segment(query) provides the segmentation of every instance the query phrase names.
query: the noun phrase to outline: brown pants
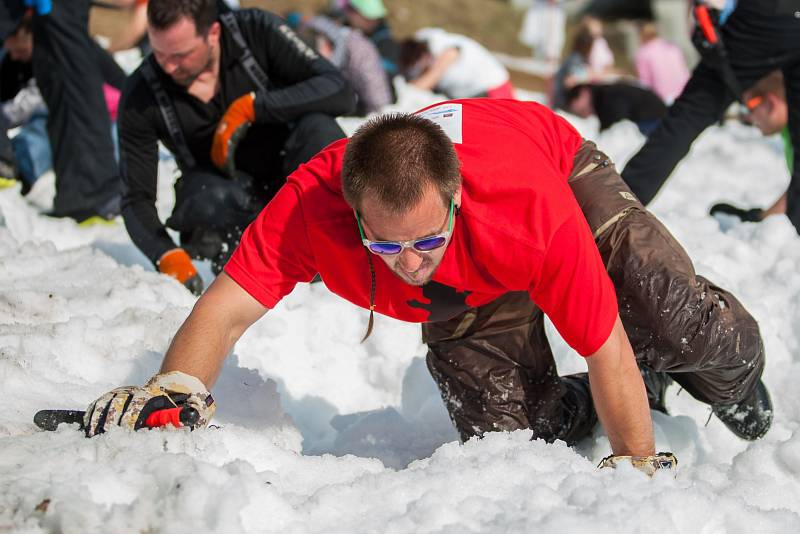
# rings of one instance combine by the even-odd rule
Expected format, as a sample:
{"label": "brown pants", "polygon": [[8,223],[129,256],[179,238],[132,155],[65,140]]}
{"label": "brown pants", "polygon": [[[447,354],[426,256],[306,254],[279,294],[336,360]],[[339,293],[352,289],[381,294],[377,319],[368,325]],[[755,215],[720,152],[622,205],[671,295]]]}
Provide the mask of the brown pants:
{"label": "brown pants", "polygon": [[[666,372],[695,398],[708,404],[727,404],[739,401],[753,392],[764,367],[763,347],[757,323],[731,294],[695,273],[691,260],[665,227],[639,203],[621,179],[609,159],[590,142],[585,142],[575,157],[570,186],[594,234],[596,243],[617,293],[619,313],[640,366]],[[586,373],[559,377],[544,329],[544,315],[525,292],[509,293],[482,307],[471,309],[450,320],[423,324],[423,339],[428,345],[427,365],[440,390],[451,417],[463,440],[490,431],[531,428],[535,438],[573,443],[589,434],[597,420]]]}

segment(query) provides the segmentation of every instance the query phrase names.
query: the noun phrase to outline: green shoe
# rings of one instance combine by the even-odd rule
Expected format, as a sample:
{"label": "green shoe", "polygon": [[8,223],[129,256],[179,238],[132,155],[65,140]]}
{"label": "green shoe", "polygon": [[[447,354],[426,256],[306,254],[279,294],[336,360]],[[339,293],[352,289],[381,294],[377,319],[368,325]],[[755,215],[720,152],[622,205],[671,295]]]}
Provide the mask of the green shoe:
{"label": "green shoe", "polygon": [[79,227],[86,228],[94,226],[116,226],[117,224],[116,219],[107,219],[99,215],[95,215],[90,217],[79,222],[78,225]]}

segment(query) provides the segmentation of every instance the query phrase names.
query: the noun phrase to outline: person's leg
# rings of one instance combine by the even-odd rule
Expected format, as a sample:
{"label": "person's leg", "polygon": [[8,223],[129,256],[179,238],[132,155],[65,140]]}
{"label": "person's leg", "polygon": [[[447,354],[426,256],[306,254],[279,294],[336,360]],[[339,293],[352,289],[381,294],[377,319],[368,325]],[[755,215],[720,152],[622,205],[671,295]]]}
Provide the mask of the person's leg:
{"label": "person's leg", "polygon": [[50,144],[47,134],[47,112],[35,113],[28,123],[23,125],[18,133],[11,141],[18,165],[19,179],[22,183],[22,194],[27,194],[41,175],[52,168],[52,156]]}
{"label": "person's leg", "polygon": [[181,233],[181,245],[192,257],[210,259],[214,272],[219,272],[229,257],[238,245],[242,233],[249,223],[256,217],[262,206],[252,195],[250,184],[230,179],[212,171],[194,170],[184,174],[176,184],[176,201],[174,210],[167,222],[167,226]]}
{"label": "person's leg", "polygon": [[788,123],[792,144],[793,152],[792,175],[787,194],[787,215],[794,225],[796,230],[800,233],[800,60],[783,68],[788,110]]}
{"label": "person's leg", "polygon": [[697,399],[708,404],[730,404],[746,398],[755,388],[764,368],[764,352],[758,325],[754,319],[733,295],[701,276],[696,275],[690,259],[665,227],[645,210],[633,210],[599,239],[598,245],[617,290],[621,317],[638,359],[656,371],[665,371]]}
{"label": "person's leg", "polygon": [[588,386],[586,373],[560,378],[544,330],[544,316],[524,291],[507,294],[484,306],[471,309],[450,320],[423,324],[423,339],[428,344],[427,366],[438,386],[449,413],[463,440],[492,431],[508,431],[527,428],[533,429],[533,437],[551,441],[561,439],[571,444],[588,435],[597,421]]}
{"label": "person's leg", "polygon": [[103,48],[95,41],[91,39],[91,44],[95,60],[100,71],[103,81],[107,84],[121,91],[124,87],[127,76],[125,72],[114,59],[112,55],[107,50]]}
{"label": "person's leg", "polygon": [[320,113],[309,113],[290,124],[291,131],[284,145],[283,170],[285,176],[291,174],[299,165],[308,161],[321,150],[334,141],[344,138],[345,135],[333,117]]}
{"label": "person's leg", "polygon": [[4,114],[0,112],[0,188],[9,186],[14,184],[18,174],[15,168],[15,156],[11,141],[8,136],[7,132],[8,128],[8,124]]}
{"label": "person's leg", "polygon": [[597,245],[617,292],[620,316],[639,363],[657,371],[665,371],[699,401],[711,404],[731,404],[746,398],[755,390],[764,366],[764,353],[758,324],[732,294],[695,274],[691,260],[667,229],[634,198],[611,164],[587,166],[587,162],[610,160],[588,142],[578,154],[570,185],[595,235]]}
{"label": "person's leg", "polygon": [[95,59],[96,53],[87,31],[89,0],[55,0],[50,15],[34,17],[34,41],[33,66],[38,85],[49,110],[48,128],[56,178],[56,192],[53,214],[57,216],[69,216],[79,220],[95,215],[110,217],[119,212],[120,181],[110,134],[110,123],[102,89],[102,75]]}
{"label": "person's leg", "polygon": [[721,118],[733,99],[717,72],[700,63],[694,71],[682,93],[669,109],[667,114],[650,134],[645,144],[627,164],[622,173],[622,178],[643,204],[649,204],[676,166],[688,152],[696,137],[708,127]]}

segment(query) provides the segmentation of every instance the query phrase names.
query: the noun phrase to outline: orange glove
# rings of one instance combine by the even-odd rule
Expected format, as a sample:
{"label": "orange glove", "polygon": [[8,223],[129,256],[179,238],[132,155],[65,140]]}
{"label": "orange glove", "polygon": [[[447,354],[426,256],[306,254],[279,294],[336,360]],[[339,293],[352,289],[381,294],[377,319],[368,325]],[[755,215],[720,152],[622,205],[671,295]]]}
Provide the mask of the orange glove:
{"label": "orange glove", "polygon": [[251,123],[255,121],[255,115],[254,104],[255,94],[251,92],[238,98],[231,103],[219,123],[214,136],[211,152],[211,159],[218,168],[232,175],[234,168],[234,154],[239,141],[245,134]]}
{"label": "orange glove", "polygon": [[168,251],[161,256],[157,263],[158,270],[162,273],[174,277],[179,281],[194,294],[199,296],[203,290],[203,282],[196,270],[189,256],[185,250],[181,248],[176,248]]}

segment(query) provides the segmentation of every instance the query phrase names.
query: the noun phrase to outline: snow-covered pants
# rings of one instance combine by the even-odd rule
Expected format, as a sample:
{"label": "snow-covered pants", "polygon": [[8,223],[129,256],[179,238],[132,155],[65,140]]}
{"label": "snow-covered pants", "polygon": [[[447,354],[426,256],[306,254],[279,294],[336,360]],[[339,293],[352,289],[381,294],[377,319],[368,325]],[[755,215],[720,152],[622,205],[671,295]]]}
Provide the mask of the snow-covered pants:
{"label": "snow-covered pants", "polygon": [[[636,200],[607,157],[588,141],[577,152],[569,183],[595,237],[596,243],[617,293],[619,313],[640,366],[667,373],[698,400],[710,404],[729,404],[743,399],[753,391],[764,368],[764,352],[758,324],[733,295],[695,273],[690,258],[662,224]],[[559,377],[544,329],[544,315],[525,292],[509,293],[486,305],[468,310],[451,320],[423,324],[423,337],[429,348],[427,363],[462,439],[490,431],[532,428],[535,437],[551,441],[560,439],[572,444],[589,433],[597,421],[586,373]]]}

